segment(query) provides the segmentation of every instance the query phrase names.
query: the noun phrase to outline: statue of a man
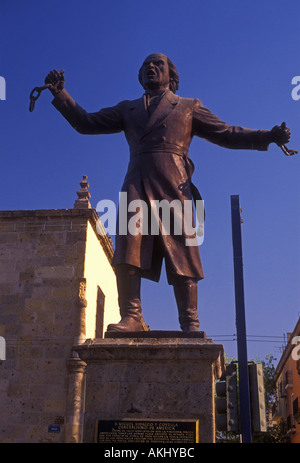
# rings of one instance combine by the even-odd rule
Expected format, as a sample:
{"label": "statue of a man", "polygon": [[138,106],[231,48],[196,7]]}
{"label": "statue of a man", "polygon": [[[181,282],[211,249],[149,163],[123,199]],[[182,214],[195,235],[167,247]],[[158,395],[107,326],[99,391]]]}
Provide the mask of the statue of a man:
{"label": "statue of a man", "polygon": [[[74,101],[64,88],[64,75],[56,70],[51,71],[45,79],[46,84],[52,84],[51,91],[55,98],[52,103],[79,133],[88,134],[109,134],[124,131],[130,150],[130,160],[122,191],[127,194],[127,203],[140,199],[150,205],[151,201],[177,200],[182,204],[187,200],[191,201],[193,196],[191,178],[193,166],[188,154],[189,146],[194,135],[226,148],[256,150],[267,150],[270,143],[284,144],[290,140],[290,130],[279,125],[270,130],[256,130],[228,125],[202,105],[199,99],[182,98],[176,95],[179,78],[174,64],[164,54],[152,54],[145,59],[139,72],[139,80],[145,91],[142,97],[134,101],[125,100],[114,106],[91,113],[86,112]],[[173,286],[178,309],[180,328],[186,332],[199,331],[199,323],[197,309],[197,283],[204,277],[199,252],[198,246],[186,246],[186,234],[184,228],[181,235],[162,233],[160,223],[159,234],[152,235],[150,230],[143,234],[117,234],[113,262],[116,272],[121,321],[108,327],[108,331],[143,331],[141,320],[142,311],[140,296],[141,277],[159,282],[163,258],[165,262],[168,283]]]}

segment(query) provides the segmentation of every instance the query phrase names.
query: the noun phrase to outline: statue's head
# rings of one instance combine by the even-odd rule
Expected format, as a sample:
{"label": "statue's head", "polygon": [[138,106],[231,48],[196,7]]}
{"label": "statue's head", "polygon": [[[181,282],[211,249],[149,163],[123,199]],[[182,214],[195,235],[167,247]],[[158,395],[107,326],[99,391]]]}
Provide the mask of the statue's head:
{"label": "statue's head", "polygon": [[139,71],[138,77],[141,84],[145,90],[150,89],[169,88],[175,94],[179,87],[179,77],[175,66],[169,58],[165,55],[159,53],[155,53],[148,56],[143,63]]}

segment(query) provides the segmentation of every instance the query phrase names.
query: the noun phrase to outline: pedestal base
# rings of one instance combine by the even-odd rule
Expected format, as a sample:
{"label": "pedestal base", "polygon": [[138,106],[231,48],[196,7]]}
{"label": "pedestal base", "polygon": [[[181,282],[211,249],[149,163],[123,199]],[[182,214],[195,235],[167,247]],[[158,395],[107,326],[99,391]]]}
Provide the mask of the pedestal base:
{"label": "pedestal base", "polygon": [[152,334],[131,333],[132,338],[124,335],[86,341],[86,343],[75,348],[80,357],[87,365],[85,418],[84,427],[84,442],[95,442],[96,423],[100,420],[179,420],[183,421],[198,420],[198,442],[214,442],[215,427],[214,406],[214,383],[221,375],[224,369],[224,357],[223,346],[215,344],[212,340],[207,340],[205,334],[194,333],[184,336],[181,332],[175,336],[173,332],[152,332]]}
{"label": "pedestal base", "polygon": [[159,339],[164,338],[197,338],[206,339],[206,333],[202,331],[194,332],[172,331],[164,331],[148,330],[150,331],[128,332],[113,332],[113,331],[105,333],[105,338],[115,338],[113,339],[120,338],[155,338]]}

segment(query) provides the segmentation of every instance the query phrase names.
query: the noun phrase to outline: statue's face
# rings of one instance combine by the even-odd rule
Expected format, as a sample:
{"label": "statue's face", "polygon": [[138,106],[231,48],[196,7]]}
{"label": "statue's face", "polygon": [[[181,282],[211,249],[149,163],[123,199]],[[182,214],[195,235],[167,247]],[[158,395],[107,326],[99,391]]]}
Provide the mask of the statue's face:
{"label": "statue's face", "polygon": [[169,82],[170,78],[169,73],[169,67],[166,56],[162,54],[152,54],[147,57],[144,62],[142,66],[142,83],[144,88],[149,89],[164,89],[169,87]]}

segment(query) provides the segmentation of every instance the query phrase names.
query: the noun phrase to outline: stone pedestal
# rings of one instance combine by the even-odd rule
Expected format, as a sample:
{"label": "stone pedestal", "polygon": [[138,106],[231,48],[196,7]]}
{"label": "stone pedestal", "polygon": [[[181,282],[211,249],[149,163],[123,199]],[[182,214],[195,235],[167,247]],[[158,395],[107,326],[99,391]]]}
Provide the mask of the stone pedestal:
{"label": "stone pedestal", "polygon": [[206,339],[204,334],[196,333],[187,337],[181,332],[153,332],[149,331],[130,337],[109,338],[90,340],[75,348],[80,357],[86,364],[86,398],[85,405],[84,442],[88,443],[95,442],[96,420],[199,420],[199,443],[214,443],[215,426],[214,405],[214,383],[221,375],[224,368],[224,357],[223,346]]}

